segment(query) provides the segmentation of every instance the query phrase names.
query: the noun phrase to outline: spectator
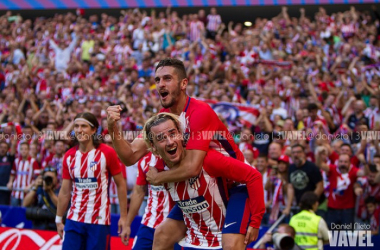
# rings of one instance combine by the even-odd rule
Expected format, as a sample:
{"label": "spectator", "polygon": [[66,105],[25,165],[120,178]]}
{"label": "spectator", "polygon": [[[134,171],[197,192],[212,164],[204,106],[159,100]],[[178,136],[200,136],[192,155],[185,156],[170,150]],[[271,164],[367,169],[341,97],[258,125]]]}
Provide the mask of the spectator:
{"label": "spectator", "polygon": [[206,37],[211,39],[214,40],[218,30],[219,30],[220,26],[222,23],[221,17],[217,12],[216,7],[215,9],[214,7],[210,9],[210,13],[211,14],[207,15],[207,28],[206,26],[207,31],[207,35]]}
{"label": "spectator", "polygon": [[283,211],[284,214],[289,214],[294,197],[297,204],[299,203],[303,194],[308,191],[313,191],[317,196],[321,198],[323,193],[323,183],[322,176],[318,168],[315,164],[311,162],[306,160],[305,150],[303,146],[299,144],[294,144],[291,149],[293,164],[290,164],[289,169],[289,182],[287,186],[287,190],[288,202],[285,209]]}
{"label": "spectator", "polygon": [[[295,239],[296,233],[293,227],[287,224],[280,224],[277,229],[276,233],[281,234],[285,234],[289,236],[294,239]],[[273,234],[271,233],[266,233],[264,236],[264,237],[260,246],[259,245],[259,249],[273,249],[274,248],[267,248],[264,246],[269,243],[273,243]],[[289,249],[290,250],[301,250],[301,249],[296,243],[293,248]],[[280,250],[282,249],[277,247],[279,247],[278,245],[275,249],[274,247],[275,250]]]}
{"label": "spectator", "polygon": [[378,203],[380,202],[380,183],[376,182],[376,176],[378,176],[379,171],[377,170],[376,165],[369,164],[368,168],[369,172],[365,177],[362,177],[358,179],[357,183],[355,183],[354,187],[354,191],[356,195],[360,196],[359,202],[358,215],[357,215],[360,219],[364,220],[368,220],[370,217],[367,212],[366,209],[365,203],[365,199],[371,196],[375,198]]}
{"label": "spectator", "polygon": [[11,206],[21,206],[26,192],[30,189],[34,182],[35,177],[40,173],[39,166],[36,160],[29,156],[29,144],[26,142],[22,142],[20,145],[20,149],[19,153],[20,155],[14,162],[9,180],[7,184],[8,189],[12,190],[11,199]]}
{"label": "spectator", "polygon": [[300,248],[305,249],[323,249],[323,244],[328,244],[329,240],[328,229],[326,223],[323,218],[322,218],[314,213],[317,211],[319,205],[318,201],[319,197],[313,192],[307,190],[302,196],[300,200],[300,206],[301,212],[293,216],[290,221],[289,225],[293,227],[296,232],[295,242]]}
{"label": "spectator", "polygon": [[41,175],[37,177],[30,190],[25,196],[23,202],[21,206],[28,207],[26,214],[28,219],[32,220],[34,229],[47,230],[56,230],[56,228],[54,220],[56,212],[58,200],[58,195],[59,189],[57,189],[58,180],[57,177],[57,169],[48,167],[43,170]]}
{"label": "spectator", "polygon": [[71,54],[74,49],[77,42],[77,38],[75,34],[74,33],[73,38],[68,47],[66,47],[65,42],[62,40],[59,41],[59,45],[58,45],[51,39],[50,38],[49,43],[55,54],[55,66],[56,70],[62,72],[66,70],[67,70],[71,55]]}
{"label": "spectator", "polygon": [[52,153],[47,157],[46,157],[42,163],[42,169],[48,168],[52,168],[56,169],[57,173],[58,184],[60,184],[62,180],[62,170],[63,158],[64,154],[66,151],[67,147],[64,141],[60,140],[56,140],[54,143],[54,153]]}
{"label": "spectator", "polygon": [[327,160],[327,153],[324,147],[320,147],[316,149],[316,164],[319,168],[327,173],[328,179],[330,185],[329,190],[327,220],[328,224],[331,228],[333,224],[338,225],[338,224],[345,225],[351,225],[350,228],[353,228],[354,218],[355,196],[353,187],[358,177],[364,176],[364,171],[350,165],[350,157],[346,154],[342,154],[339,156],[338,165],[330,165],[326,164]]}
{"label": "spectator", "polygon": [[[0,160],[1,158],[0,167],[0,186],[5,187],[6,187],[9,181],[11,173],[11,170],[14,163],[16,148],[16,142],[13,140],[11,147],[11,149],[9,152],[9,144],[4,141],[0,142]],[[2,190],[1,192],[0,190],[0,204],[3,205],[9,205],[10,203],[10,193],[11,192]]]}
{"label": "spectator", "polygon": [[371,196],[366,198],[365,202],[367,210],[367,212],[370,217],[371,235],[378,235],[379,233],[380,214],[380,210],[377,202],[375,198]]}

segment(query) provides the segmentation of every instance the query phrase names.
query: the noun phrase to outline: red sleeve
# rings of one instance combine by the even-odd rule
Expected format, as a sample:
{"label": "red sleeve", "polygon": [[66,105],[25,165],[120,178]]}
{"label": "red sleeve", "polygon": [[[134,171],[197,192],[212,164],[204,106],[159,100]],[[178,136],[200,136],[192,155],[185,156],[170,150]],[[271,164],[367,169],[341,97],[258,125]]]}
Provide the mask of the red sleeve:
{"label": "red sleeve", "polygon": [[146,180],[146,175],[143,170],[141,164],[142,164],[142,160],[141,159],[138,163],[138,170],[137,174],[136,185],[146,185],[149,183]]}
{"label": "red sleeve", "polygon": [[69,150],[64,156],[62,164],[62,178],[65,179],[71,180],[72,179],[69,172],[69,166],[67,164],[67,159],[71,150]]}
{"label": "red sleeve", "polygon": [[33,170],[35,177],[39,175],[41,171],[40,167],[37,161],[35,160],[33,163]]}
{"label": "red sleeve", "polygon": [[120,166],[123,177],[125,180],[127,178],[126,173],[126,166],[122,163],[120,159],[118,157],[119,162],[119,166]]}
{"label": "red sleeve", "polygon": [[193,149],[197,150],[208,151],[210,143],[214,135],[218,129],[219,122],[221,122],[215,112],[209,107],[199,108],[195,109],[193,113],[190,116],[189,122],[190,126],[190,135],[185,149],[191,150]]}
{"label": "red sleeve", "polygon": [[114,149],[110,147],[104,145],[104,151],[106,158],[106,162],[107,168],[111,175],[112,176],[114,176],[122,172],[121,167],[120,169],[119,159]]}
{"label": "red sleeve", "polygon": [[262,218],[265,212],[264,193],[262,177],[260,173],[254,168],[231,157],[227,157],[218,152],[214,150],[210,149],[205,157],[203,166],[206,171],[211,175],[217,177],[222,177],[230,179],[241,183],[245,183],[247,186],[249,198],[249,203],[251,214],[251,219],[250,226],[255,228],[259,228],[261,223]]}

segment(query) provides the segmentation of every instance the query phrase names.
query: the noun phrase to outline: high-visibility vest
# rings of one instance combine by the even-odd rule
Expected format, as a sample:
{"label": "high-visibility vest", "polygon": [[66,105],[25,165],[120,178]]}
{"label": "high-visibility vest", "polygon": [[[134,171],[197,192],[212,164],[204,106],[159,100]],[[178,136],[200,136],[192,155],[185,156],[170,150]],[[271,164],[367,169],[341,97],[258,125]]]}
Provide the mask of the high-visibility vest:
{"label": "high-visibility vest", "polygon": [[311,212],[306,210],[302,210],[302,211],[292,217],[290,221],[289,225],[293,227],[296,232],[295,241],[296,244],[303,249],[312,250],[318,250],[318,232],[319,224],[321,217]]}

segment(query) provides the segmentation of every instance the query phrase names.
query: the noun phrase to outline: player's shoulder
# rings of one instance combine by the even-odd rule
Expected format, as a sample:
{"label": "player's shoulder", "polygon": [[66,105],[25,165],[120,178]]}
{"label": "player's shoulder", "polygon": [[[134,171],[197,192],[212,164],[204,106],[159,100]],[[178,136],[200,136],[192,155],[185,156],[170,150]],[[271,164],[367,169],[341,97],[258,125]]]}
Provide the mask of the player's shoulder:
{"label": "player's shoulder", "polygon": [[192,98],[188,108],[192,113],[196,113],[202,115],[208,115],[212,114],[216,115],[215,111],[212,109],[210,105],[203,101]]}
{"label": "player's shoulder", "polygon": [[99,150],[103,153],[107,155],[108,154],[114,154],[115,152],[115,151],[112,147],[107,145],[103,143],[100,143],[98,147],[97,146],[97,150]]}
{"label": "player's shoulder", "polygon": [[65,153],[64,157],[65,156],[66,157],[73,156],[75,155],[77,150],[79,149],[77,148],[79,147],[75,146],[71,148]]}

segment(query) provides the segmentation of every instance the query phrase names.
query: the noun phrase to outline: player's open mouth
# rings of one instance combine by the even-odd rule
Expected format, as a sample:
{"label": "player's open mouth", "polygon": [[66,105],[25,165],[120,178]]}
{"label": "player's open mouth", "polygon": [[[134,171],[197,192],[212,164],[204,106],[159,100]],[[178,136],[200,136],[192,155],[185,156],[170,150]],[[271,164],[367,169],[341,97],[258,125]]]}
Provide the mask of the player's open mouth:
{"label": "player's open mouth", "polygon": [[167,91],[161,91],[160,94],[163,99],[168,96],[169,92]]}
{"label": "player's open mouth", "polygon": [[170,155],[174,155],[176,153],[177,149],[177,147],[174,147],[167,150],[167,151]]}

